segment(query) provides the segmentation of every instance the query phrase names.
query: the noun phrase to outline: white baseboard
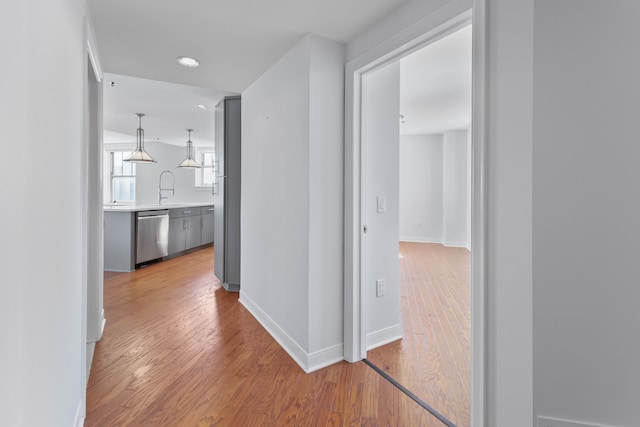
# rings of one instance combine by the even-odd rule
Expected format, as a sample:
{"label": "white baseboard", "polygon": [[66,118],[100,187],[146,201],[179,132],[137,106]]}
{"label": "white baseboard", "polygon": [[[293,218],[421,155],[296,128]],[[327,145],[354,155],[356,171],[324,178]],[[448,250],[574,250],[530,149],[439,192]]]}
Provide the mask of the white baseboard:
{"label": "white baseboard", "polygon": [[73,426],[76,427],[83,427],[85,418],[84,415],[84,407],[82,399],[78,404],[78,405],[74,422]]}
{"label": "white baseboard", "polygon": [[250,298],[246,296],[243,292],[240,292],[239,301],[267,331],[305,372],[309,373],[338,362],[344,359],[344,352],[342,344],[326,348],[312,353],[308,353],[292,338],[266,313]]}
{"label": "white baseboard", "polygon": [[403,329],[401,324],[397,324],[387,328],[367,334],[366,340],[366,344],[367,350],[373,349],[389,343],[403,338]]}
{"label": "white baseboard", "polygon": [[102,309],[101,314],[101,326],[99,335],[98,340],[100,340],[103,334],[105,328],[106,322],[105,313],[104,309]]}
{"label": "white baseboard", "polygon": [[599,424],[585,422],[581,422],[563,419],[552,418],[548,417],[538,416],[538,427],[614,427],[616,426]]}
{"label": "white baseboard", "polygon": [[440,238],[425,237],[407,236],[400,236],[398,240],[402,242],[421,243],[430,243],[441,244],[447,247],[456,247],[465,248],[470,250],[470,242],[447,241]]}
{"label": "white baseboard", "polygon": [[470,244],[466,242],[447,241],[443,241],[442,244],[447,247],[454,247],[465,248],[470,249]]}
{"label": "white baseboard", "polygon": [[442,239],[440,238],[425,237],[419,236],[400,236],[398,240],[404,242],[425,243],[438,243],[442,244]]}
{"label": "white baseboard", "polygon": [[89,342],[91,343],[87,343],[86,360],[86,377],[87,385],[89,380],[90,372],[92,365],[92,361],[94,356],[95,348],[95,342]]}
{"label": "white baseboard", "polygon": [[315,371],[339,362],[344,360],[344,347],[342,343],[322,350],[311,353],[307,356],[308,366],[307,373]]}

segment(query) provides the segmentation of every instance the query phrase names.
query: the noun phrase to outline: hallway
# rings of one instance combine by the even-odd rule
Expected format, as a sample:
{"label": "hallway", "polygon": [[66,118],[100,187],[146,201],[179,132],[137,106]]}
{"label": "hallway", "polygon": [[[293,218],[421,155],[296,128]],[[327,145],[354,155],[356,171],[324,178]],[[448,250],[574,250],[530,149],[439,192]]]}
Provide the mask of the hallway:
{"label": "hallway", "polygon": [[132,273],[106,273],[104,302],[107,321],[103,338],[97,345],[88,385],[86,426],[341,426],[346,425],[379,426],[386,425],[440,427],[440,422],[362,362],[353,364],[342,362],[306,375],[238,301],[238,294],[225,292],[213,275],[213,248],[209,247],[187,255],[147,266]]}

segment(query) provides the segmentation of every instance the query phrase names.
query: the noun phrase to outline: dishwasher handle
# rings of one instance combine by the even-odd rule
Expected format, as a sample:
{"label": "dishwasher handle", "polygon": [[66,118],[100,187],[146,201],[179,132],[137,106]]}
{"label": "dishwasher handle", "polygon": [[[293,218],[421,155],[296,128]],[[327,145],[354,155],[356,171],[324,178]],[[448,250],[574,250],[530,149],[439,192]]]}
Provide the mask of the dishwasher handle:
{"label": "dishwasher handle", "polygon": [[159,215],[141,216],[138,217],[139,220],[154,219],[158,218],[162,218],[168,216],[168,214],[159,214]]}

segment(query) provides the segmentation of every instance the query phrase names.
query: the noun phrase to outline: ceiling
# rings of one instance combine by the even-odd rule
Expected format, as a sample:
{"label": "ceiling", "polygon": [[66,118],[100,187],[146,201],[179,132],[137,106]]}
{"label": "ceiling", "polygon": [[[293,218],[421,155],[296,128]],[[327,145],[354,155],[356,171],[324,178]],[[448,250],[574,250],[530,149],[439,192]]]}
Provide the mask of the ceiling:
{"label": "ceiling", "polygon": [[[145,141],[158,141],[176,145],[185,145],[188,137],[187,129],[193,129],[191,139],[195,146],[212,146],[214,139],[214,110],[217,103],[224,97],[233,93],[191,86],[108,73],[104,73],[104,137],[104,143],[134,143],[138,121],[134,113],[143,113],[142,126],[145,132]],[[195,108],[199,104],[208,107],[206,109]],[[113,87],[109,82],[116,82]]]}
{"label": "ceiling", "polygon": [[[358,34],[407,0],[135,0],[88,0],[91,17],[98,44],[98,48],[104,70],[113,73],[241,93],[308,32],[345,44]],[[182,55],[194,57],[200,61],[200,67],[190,69],[177,65],[175,58]]]}
{"label": "ceiling", "polygon": [[400,60],[400,114],[405,115],[400,125],[400,132],[404,135],[419,135],[440,133],[447,130],[461,129],[470,126],[471,118],[472,72],[472,47],[471,26],[467,26]]}
{"label": "ceiling", "polygon": [[[146,141],[159,141],[184,146],[187,137],[186,128],[193,128],[192,140],[195,145],[213,145],[213,107],[223,96],[242,92],[308,32],[342,43],[347,43],[364,30],[407,1],[405,0],[215,0],[88,0],[102,66],[105,72],[104,103],[105,142],[133,142],[138,124],[135,113],[146,113],[142,123]],[[435,123],[437,116],[461,109],[449,104],[467,90],[456,86],[453,79],[461,72],[451,73],[455,62],[463,53],[454,54],[433,44],[420,60],[422,51],[404,59],[401,66],[403,79],[408,83],[402,85],[402,113],[406,116],[403,133],[420,133],[417,118],[424,114],[429,115],[429,129],[439,128]],[[196,69],[180,66],[175,59],[182,55],[196,57],[201,63]],[[457,41],[448,44],[464,52],[464,43]],[[419,92],[424,103],[437,101],[441,104],[436,107],[421,104]],[[197,110],[195,104],[207,105],[209,110]],[[445,69],[436,70],[436,64],[446,65]],[[469,40],[468,65],[470,76],[470,44]],[[115,81],[119,85],[111,87],[108,81]],[[447,84],[442,83],[442,76],[448,77]],[[427,88],[429,82],[437,87]]]}

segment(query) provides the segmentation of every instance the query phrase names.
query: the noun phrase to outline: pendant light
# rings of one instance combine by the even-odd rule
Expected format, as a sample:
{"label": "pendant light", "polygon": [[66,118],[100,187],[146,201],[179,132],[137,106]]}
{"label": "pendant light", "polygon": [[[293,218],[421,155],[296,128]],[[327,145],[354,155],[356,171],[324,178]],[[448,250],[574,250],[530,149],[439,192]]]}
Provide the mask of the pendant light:
{"label": "pendant light", "polygon": [[136,150],[131,153],[124,161],[138,163],[156,163],[156,160],[144,150],[144,131],[141,126],[141,119],[146,115],[141,113],[136,113],[139,119],[139,126],[137,130],[136,139]]}
{"label": "pendant light", "polygon": [[193,129],[186,129],[189,133],[187,144],[187,157],[177,166],[183,168],[189,168],[193,169],[198,168],[202,168],[202,166],[194,159],[193,154],[193,144],[190,138],[190,135]]}

